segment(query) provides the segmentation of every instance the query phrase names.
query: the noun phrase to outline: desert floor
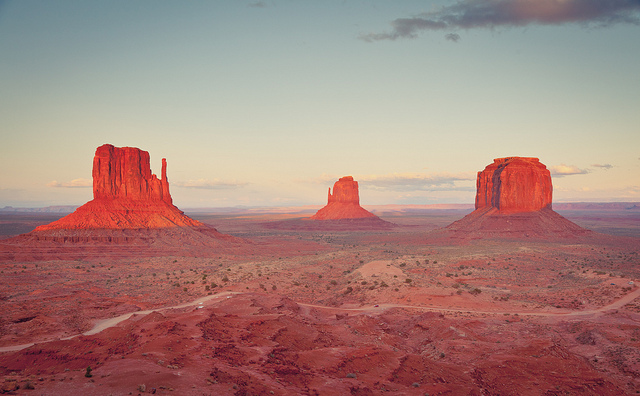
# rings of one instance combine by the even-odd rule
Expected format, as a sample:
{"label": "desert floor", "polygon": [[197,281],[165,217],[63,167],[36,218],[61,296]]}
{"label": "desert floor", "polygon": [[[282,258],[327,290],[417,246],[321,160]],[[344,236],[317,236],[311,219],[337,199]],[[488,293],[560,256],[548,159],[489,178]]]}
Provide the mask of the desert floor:
{"label": "desert floor", "polygon": [[[466,215],[464,210],[390,210],[376,213],[397,228],[356,230],[273,227],[306,214],[243,211],[187,214],[239,239],[225,246],[185,248],[184,255],[159,244],[143,248],[129,245],[29,244],[22,246],[0,239],[0,393],[59,395],[162,394],[199,395],[396,394],[419,395],[615,395],[640,393],[640,211],[560,211],[570,220],[600,233],[584,238],[545,241],[532,239],[449,241],[429,239],[430,232]],[[4,239],[58,218],[50,214],[0,215],[0,233]]]}

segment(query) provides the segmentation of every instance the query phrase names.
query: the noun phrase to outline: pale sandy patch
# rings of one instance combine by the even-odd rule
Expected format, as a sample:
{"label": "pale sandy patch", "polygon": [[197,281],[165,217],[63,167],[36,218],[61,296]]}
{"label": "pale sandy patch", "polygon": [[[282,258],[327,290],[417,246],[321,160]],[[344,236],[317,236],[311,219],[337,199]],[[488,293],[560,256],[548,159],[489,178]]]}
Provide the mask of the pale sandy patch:
{"label": "pale sandy patch", "polygon": [[399,277],[404,275],[402,270],[392,265],[392,261],[388,260],[378,260],[376,261],[371,261],[356,269],[362,276],[367,277],[385,275],[396,275]]}

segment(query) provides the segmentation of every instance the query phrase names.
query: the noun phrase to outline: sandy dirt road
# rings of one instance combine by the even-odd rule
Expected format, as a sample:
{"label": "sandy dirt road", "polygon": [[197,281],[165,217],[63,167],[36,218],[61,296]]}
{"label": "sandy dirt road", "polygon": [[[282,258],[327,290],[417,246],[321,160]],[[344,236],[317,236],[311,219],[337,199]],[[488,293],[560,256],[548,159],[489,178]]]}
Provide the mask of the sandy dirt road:
{"label": "sandy dirt road", "polygon": [[[228,291],[213,295],[202,297],[190,302],[168,307],[163,307],[155,309],[131,312],[119,316],[98,321],[93,328],[83,333],[67,337],[61,338],[59,340],[68,340],[83,335],[87,336],[96,334],[106,329],[113,327],[135,315],[146,315],[155,312],[160,312],[165,310],[185,308],[192,306],[203,306],[208,302],[222,299],[240,293]],[[37,343],[28,343],[17,345],[0,347],[0,352],[10,352],[24,349],[36,344]]]}
{"label": "sandy dirt road", "polygon": [[[640,296],[640,287],[610,304],[596,309],[580,311],[569,311],[565,310],[549,311],[483,311],[468,309],[392,304],[387,303],[351,308],[344,308],[302,303],[297,304],[303,307],[319,309],[339,313],[357,312],[362,313],[380,313],[391,308],[401,308],[432,312],[448,312],[495,315],[502,315],[507,314],[511,315],[560,318],[597,316],[609,311],[621,308]],[[83,333],[59,339],[68,340],[83,335],[92,335],[114,326],[130,318],[134,315],[146,315],[153,312],[160,312],[165,310],[185,308],[193,306],[204,306],[205,304],[245,293],[228,291],[213,295],[202,297],[190,302],[173,306],[141,311],[137,311],[125,314],[112,318],[102,320],[97,322],[92,329]],[[22,350],[37,343],[29,343],[10,346],[0,347],[0,353]]]}

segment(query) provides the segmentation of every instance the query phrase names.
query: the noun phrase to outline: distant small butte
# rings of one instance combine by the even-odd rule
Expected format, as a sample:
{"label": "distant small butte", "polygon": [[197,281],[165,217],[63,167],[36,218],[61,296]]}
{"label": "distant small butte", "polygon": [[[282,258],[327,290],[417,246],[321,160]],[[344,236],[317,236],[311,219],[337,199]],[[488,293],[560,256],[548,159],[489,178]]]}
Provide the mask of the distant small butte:
{"label": "distant small butte", "polygon": [[333,195],[329,187],[328,196],[328,202],[326,206],[321,209],[309,219],[314,220],[333,220],[350,219],[373,218],[378,217],[361,207],[359,203],[359,193],[358,182],[354,180],[352,176],[344,176],[334,183],[333,190]]}

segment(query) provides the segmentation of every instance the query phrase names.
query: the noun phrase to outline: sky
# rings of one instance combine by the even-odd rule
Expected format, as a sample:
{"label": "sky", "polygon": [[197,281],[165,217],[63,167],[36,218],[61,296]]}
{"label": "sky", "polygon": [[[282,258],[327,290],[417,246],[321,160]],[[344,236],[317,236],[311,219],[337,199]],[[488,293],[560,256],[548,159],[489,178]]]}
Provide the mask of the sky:
{"label": "sky", "polygon": [[359,181],[361,205],[474,203],[476,174],[496,158],[512,156],[536,157],[552,171],[555,202],[640,200],[640,0],[542,0],[334,1],[274,0],[195,1],[0,0],[0,206],[29,207],[82,204],[92,199],[91,170],[95,149],[102,144],[137,147],[150,153],[152,172],[160,174],[161,159],[166,157],[172,197],[178,208],[325,205],[327,190],[339,177],[350,175]]}

